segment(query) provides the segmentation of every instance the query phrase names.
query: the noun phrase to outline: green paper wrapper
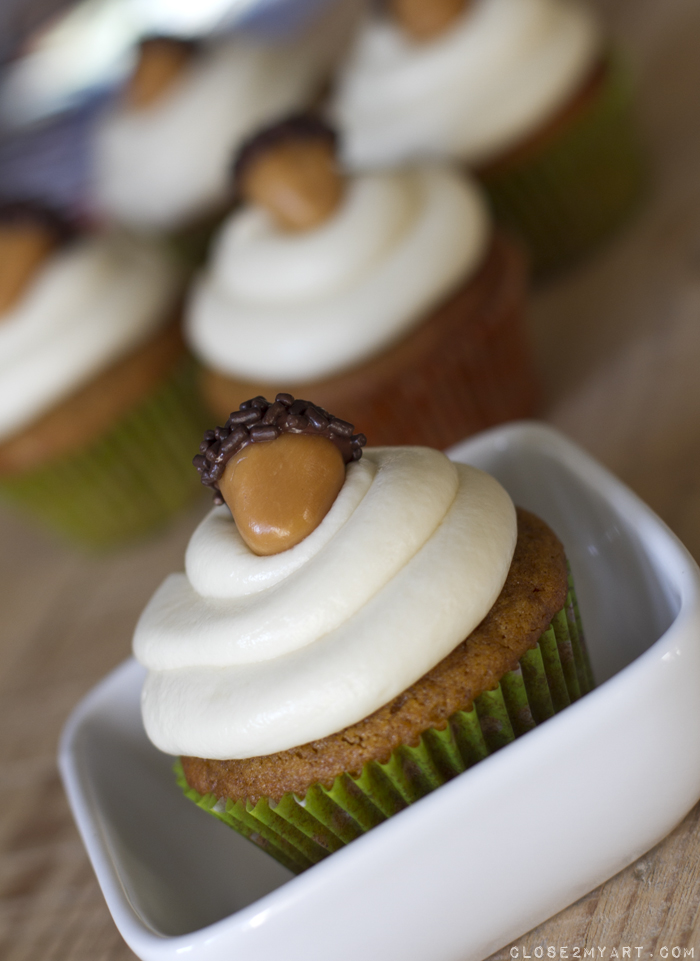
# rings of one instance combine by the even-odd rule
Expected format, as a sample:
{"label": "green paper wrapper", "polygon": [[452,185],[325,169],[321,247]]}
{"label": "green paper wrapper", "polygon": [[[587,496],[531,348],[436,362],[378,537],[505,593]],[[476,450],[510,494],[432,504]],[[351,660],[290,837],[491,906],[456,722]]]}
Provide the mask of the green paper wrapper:
{"label": "green paper wrapper", "polygon": [[608,61],[605,77],[595,97],[572,117],[564,127],[513,162],[484,169],[479,176],[491,202],[496,219],[519,236],[529,250],[534,270],[541,273],[561,267],[593,249],[627,219],[642,198],[647,179],[646,168],[634,118],[632,85],[629,71],[620,56],[612,55]]}
{"label": "green paper wrapper", "polygon": [[292,872],[299,873],[418,800],[524,734],[591,690],[593,683],[571,578],[566,604],[539,639],[537,646],[523,655],[517,668],[504,675],[497,687],[476,697],[471,710],[453,713],[444,729],[425,730],[417,746],[403,745],[395,749],[386,763],[368,762],[358,777],[342,773],[330,787],[314,784],[302,798],[286,793],[278,803],[264,797],[256,802],[216,798],[213,794],[203,796],[188,786],[179,760],[174,767],[178,782],[187,797],[269,853]]}
{"label": "green paper wrapper", "polygon": [[186,356],[167,378],[126,414],[106,433],[85,447],[28,472],[0,479],[0,496],[43,522],[71,540],[93,548],[102,548],[137,537],[165,521],[186,504],[201,487],[197,473],[192,466],[192,457],[209,422],[196,392],[194,360]]}

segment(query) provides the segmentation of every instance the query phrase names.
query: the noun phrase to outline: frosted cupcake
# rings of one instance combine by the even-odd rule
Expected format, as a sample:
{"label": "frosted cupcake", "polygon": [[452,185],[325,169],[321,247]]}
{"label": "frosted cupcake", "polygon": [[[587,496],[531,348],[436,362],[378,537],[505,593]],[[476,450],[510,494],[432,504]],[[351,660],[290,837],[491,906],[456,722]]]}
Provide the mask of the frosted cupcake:
{"label": "frosted cupcake", "polygon": [[276,125],[250,141],[241,154],[235,171],[245,205],[228,218],[214,244],[210,264],[194,290],[186,314],[186,335],[203,366],[203,394],[214,412],[223,419],[247,397],[283,390],[300,395],[311,391],[325,407],[339,409],[364,426],[371,443],[400,442],[445,446],[480,428],[531,413],[536,394],[521,324],[526,277],[521,253],[494,232],[479,189],[449,168],[434,165],[344,177],[336,163],[334,134],[316,119],[300,116]]}
{"label": "frosted cupcake", "polygon": [[95,132],[94,183],[96,207],[101,216],[140,231],[173,233],[186,229],[187,250],[194,250],[211,229],[211,221],[230,201],[230,161],[241,141],[261,125],[305,105],[317,94],[328,68],[326,54],[315,45],[298,42],[291,44],[262,44],[243,37],[204,45],[161,36],[142,41],[135,71],[122,96],[102,117]]}
{"label": "frosted cupcake", "polygon": [[365,24],[338,84],[332,112],[343,133],[344,158],[350,166],[361,169],[432,157],[451,157],[476,171],[487,191],[498,219],[517,232],[529,246],[536,268],[554,268],[589,249],[622,222],[639,198],[643,180],[639,149],[633,121],[629,80],[616,55],[612,55],[592,11],[579,0],[392,0],[383,14],[377,14]]}
{"label": "frosted cupcake", "polygon": [[[165,519],[193,495],[186,451],[201,431],[201,413],[194,388],[192,364],[186,353],[176,321],[181,293],[179,276],[168,258],[156,246],[115,235],[72,237],[57,218],[33,206],[11,205],[0,210],[0,494],[71,538],[96,546],[133,536]],[[143,435],[155,433],[168,439],[143,457]]]}
{"label": "frosted cupcake", "polygon": [[186,573],[171,575],[156,593],[138,623],[134,641],[135,656],[148,670],[142,700],[144,723],[152,742],[164,752],[181,755],[180,779],[186,794],[296,872],[314,864],[561,710],[588,690],[591,682],[561,544],[541,520],[517,510],[496,480],[426,447],[364,448],[364,437],[317,405],[282,394],[271,404],[257,397],[232,414],[225,426],[208,433],[195,463],[220,503],[194,533],[186,554]]}

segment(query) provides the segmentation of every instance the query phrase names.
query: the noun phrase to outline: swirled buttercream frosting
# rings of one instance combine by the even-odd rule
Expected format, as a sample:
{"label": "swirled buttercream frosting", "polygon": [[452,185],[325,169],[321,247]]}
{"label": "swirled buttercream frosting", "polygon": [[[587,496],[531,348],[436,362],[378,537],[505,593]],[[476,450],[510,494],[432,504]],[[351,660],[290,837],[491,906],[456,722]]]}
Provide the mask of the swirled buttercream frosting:
{"label": "swirled buttercream frosting", "polygon": [[333,375],[380,352],[425,318],[426,313],[468,277],[481,262],[490,234],[488,215],[477,188],[451,170],[430,167],[399,172],[364,174],[350,180],[340,207],[326,223],[303,233],[284,233],[265,210],[252,206],[231,216],[216,242],[212,265],[196,287],[187,312],[186,331],[191,347],[210,368],[241,378],[298,382]]}
{"label": "swirled buttercream frosting", "polygon": [[4,315],[0,324],[0,439],[12,435],[142,342],[167,321],[172,306],[181,289],[177,271],[157,246],[116,235],[99,238],[87,238],[67,246],[51,256],[18,302]]}
{"label": "swirled buttercream frosting", "polygon": [[429,42],[416,42],[387,18],[375,17],[366,23],[342,74],[331,112],[342,131],[343,156],[352,168],[391,165],[411,159],[450,155],[470,163],[485,162],[516,143],[549,117],[575,91],[600,54],[601,36],[593,13],[579,0],[476,0],[447,31]]}
{"label": "swirled buttercream frosting", "polygon": [[348,466],[346,482],[329,512],[313,533],[290,550],[272,556],[256,556],[241,541],[227,507],[215,507],[193,535],[186,554],[186,572],[169,576],[147,606],[136,628],[134,655],[148,670],[142,697],[143,720],[150,739],[164,752],[217,759],[244,758],[282,751],[334,733],[372,713],[422,676],[459,644],[481,621],[501,592],[517,541],[515,511],[508,495],[494,479],[475,468],[453,463],[432,448],[369,448],[361,460]]}
{"label": "swirled buttercream frosting", "polygon": [[317,84],[321,66],[318,55],[302,44],[265,46],[238,39],[215,45],[194,60],[163,96],[146,108],[137,109],[125,102],[115,104],[102,118],[96,130],[94,175],[97,206],[104,215],[139,229],[168,229],[206,210],[224,198],[228,192],[231,160],[242,139],[271,119],[303,106]]}

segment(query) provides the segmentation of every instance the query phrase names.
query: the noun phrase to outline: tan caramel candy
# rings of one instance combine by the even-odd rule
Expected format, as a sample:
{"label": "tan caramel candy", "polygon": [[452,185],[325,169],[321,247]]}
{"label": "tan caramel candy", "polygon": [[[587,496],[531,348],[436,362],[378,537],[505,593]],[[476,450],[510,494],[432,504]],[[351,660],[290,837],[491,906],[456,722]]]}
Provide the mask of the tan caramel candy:
{"label": "tan caramel candy", "polygon": [[291,231],[304,231],[317,226],[327,220],[339,204],[344,192],[344,180],[337,166],[333,145],[321,140],[302,139],[298,141],[285,141],[270,148],[251,161],[242,177],[241,189],[246,199],[267,209],[281,228]]}
{"label": "tan caramel candy", "polygon": [[144,108],[154,103],[172,86],[189,62],[192,55],[192,45],[174,39],[166,38],[152,38],[144,41],[140,46],[139,57],[136,67],[127,87],[126,94],[129,103],[136,108]]}
{"label": "tan caramel candy", "polygon": [[219,482],[219,489],[231,512],[242,538],[252,551],[259,555],[275,554],[293,547],[316,529],[328,512],[344,483],[346,474],[343,457],[336,445],[325,436],[285,433],[273,441],[249,444],[231,458]]}
{"label": "tan caramel candy", "polygon": [[37,271],[56,247],[57,240],[54,234],[40,223],[27,222],[0,224],[0,315],[9,311],[17,303]]}
{"label": "tan caramel candy", "polygon": [[437,37],[448,29],[459,17],[472,0],[390,0],[390,7],[394,16],[409,35],[418,41],[427,41]]}

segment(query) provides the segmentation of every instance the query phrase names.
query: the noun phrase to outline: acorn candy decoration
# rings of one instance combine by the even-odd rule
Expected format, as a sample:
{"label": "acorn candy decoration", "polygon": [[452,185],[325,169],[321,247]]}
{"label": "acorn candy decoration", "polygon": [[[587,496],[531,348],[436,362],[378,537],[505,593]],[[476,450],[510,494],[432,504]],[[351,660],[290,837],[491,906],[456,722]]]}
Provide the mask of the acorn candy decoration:
{"label": "acorn candy decoration", "polygon": [[394,18],[411,38],[418,41],[429,41],[435,39],[450,28],[462,14],[470,4],[472,0],[388,0],[388,6],[391,13]]}
{"label": "acorn candy decoration", "polygon": [[38,203],[20,202],[8,202],[0,206],[0,318],[9,312],[19,301],[40,269],[59,245],[69,239],[72,232],[68,224],[56,213]]}
{"label": "acorn candy decoration", "polygon": [[206,432],[199,454],[192,460],[204,485],[213,488],[215,504],[228,504],[241,536],[250,549],[258,555],[275,554],[293,547],[311,533],[325,517],[344,483],[346,464],[360,458],[367,438],[362,434],[354,434],[352,425],[305,400],[295,400],[290,394],[278,393],[273,404],[261,396],[245,401],[228,419],[225,425]]}
{"label": "acorn candy decoration", "polygon": [[125,91],[126,98],[130,105],[137,109],[147,108],[158,101],[175,83],[190,63],[198,47],[193,41],[172,37],[154,36],[145,38],[139,43],[137,63]]}
{"label": "acorn candy decoration", "polygon": [[234,168],[234,176],[237,189],[243,199],[266,209],[280,229],[291,232],[300,232],[312,229],[327,220],[341,203],[345,189],[345,179],[338,166],[336,155],[336,136],[333,130],[316,117],[305,114],[291,117],[265,129],[247,141],[239,153]]}

